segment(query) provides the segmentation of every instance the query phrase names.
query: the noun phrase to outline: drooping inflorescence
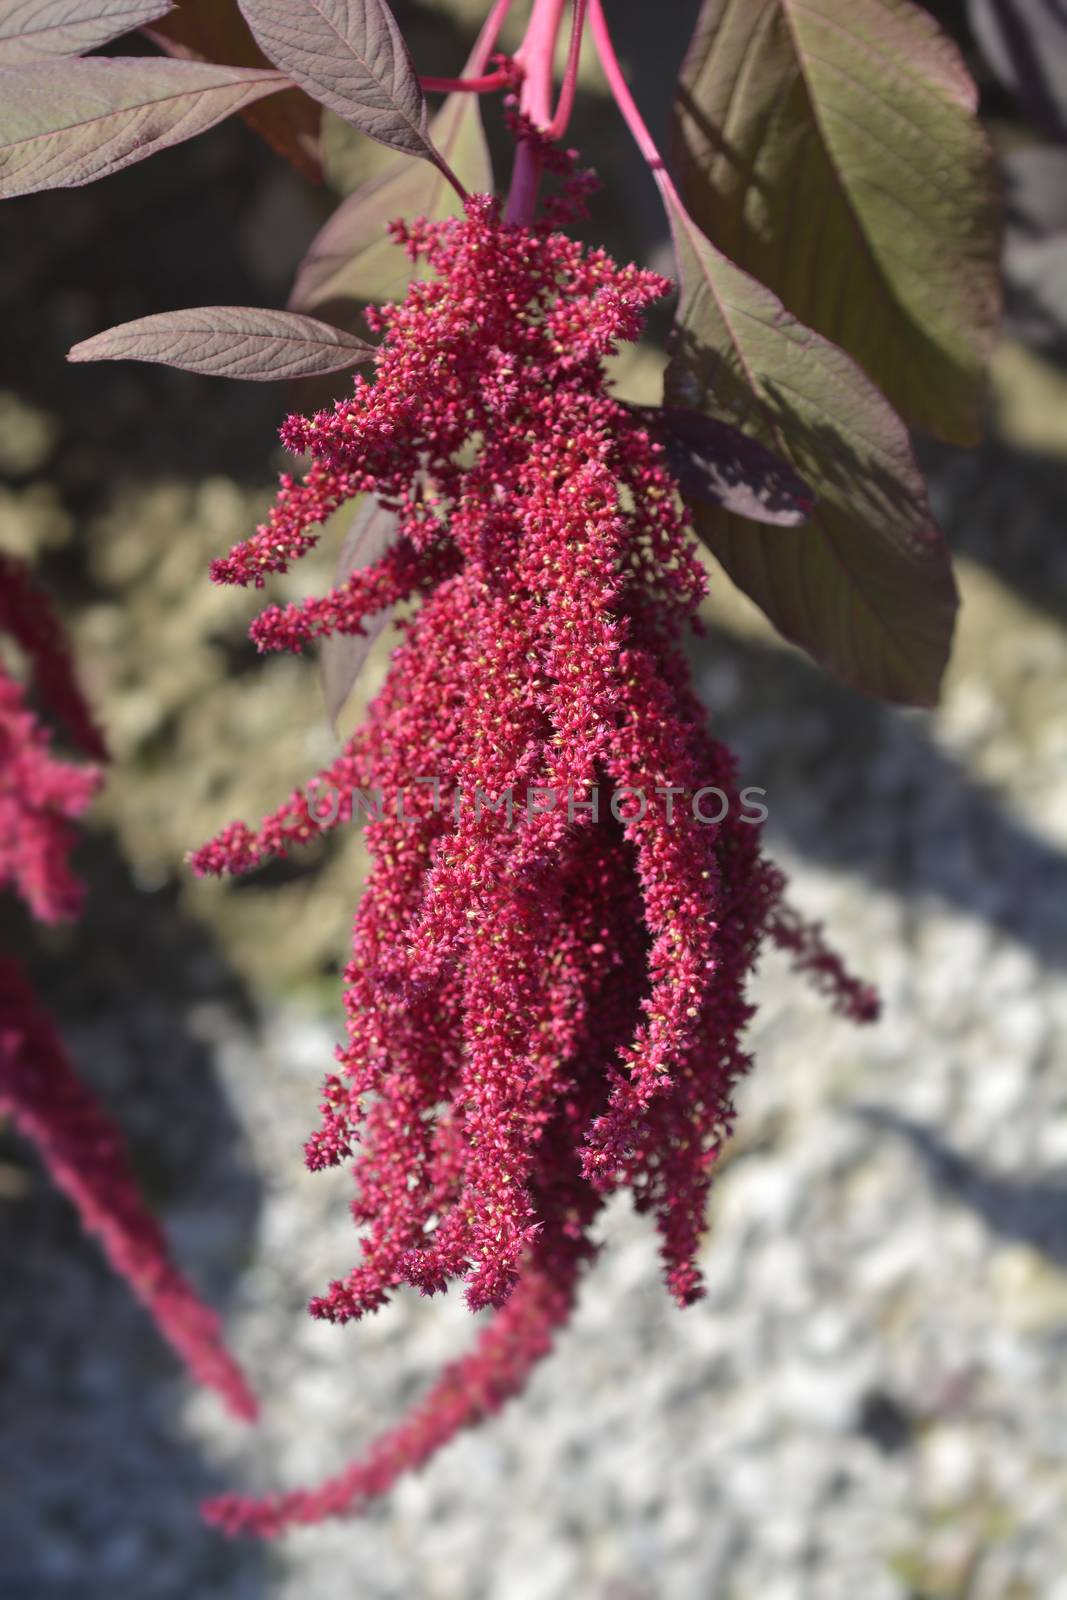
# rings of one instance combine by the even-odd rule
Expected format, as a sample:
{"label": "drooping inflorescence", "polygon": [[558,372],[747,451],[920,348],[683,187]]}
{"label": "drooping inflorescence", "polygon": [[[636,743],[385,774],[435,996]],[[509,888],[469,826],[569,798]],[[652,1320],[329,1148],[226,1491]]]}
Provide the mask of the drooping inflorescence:
{"label": "drooping inflorescence", "polygon": [[108,756],[104,739],[77,679],[64,630],[47,594],[36,581],[25,563],[0,553],[0,632],[11,636],[29,661],[35,691],[44,706],[63,724],[78,750],[93,761],[103,761]]}
{"label": "drooping inflorescence", "polygon": [[707,732],[681,648],[706,586],[677,487],[647,423],[613,396],[604,365],[670,283],[544,228],[505,225],[493,200],[478,196],[456,221],[395,225],[395,238],[433,273],[372,318],[382,338],[374,381],[357,378],[353,396],[311,419],[290,417],[282,438],[313,461],[302,483],[286,476],[270,519],[214,569],[218,581],[259,585],[311,548],[323,518],[360,493],[372,494],[397,515],[397,539],[381,559],[323,597],[265,610],[251,630],[261,649],[299,649],[327,633],[360,633],[371,614],[398,601],[421,598],[366,721],[308,792],[295,794],[256,830],[234,822],[192,857],[198,873],[244,872],[370,807],[366,834],[374,865],[356,913],[346,992],[348,1040],[324,1089],[321,1126],[306,1146],[312,1168],[357,1158],[353,1214],[362,1231],[360,1260],[311,1305],[314,1314],[341,1323],[378,1308],[403,1284],[431,1293],[462,1279],[471,1309],[496,1308],[473,1353],[445,1374],[424,1405],[339,1478],[319,1490],[255,1502],[229,1496],[211,1509],[225,1527],[268,1532],[354,1507],[518,1388],[568,1312],[591,1246],[588,1227],[609,1194],[624,1185],[659,1228],[667,1287],[681,1305],[702,1293],[696,1258],[715,1158],[733,1122],[733,1088],[745,1068],[746,982],[764,937],[779,938],[855,1018],[873,1015],[875,1000],[782,904],[782,876],[761,854],[758,824],[742,803],[733,756]]}
{"label": "drooping inflorescence", "polygon": [[[234,1414],[250,1420],[256,1413],[256,1401],[222,1340],[219,1320],[172,1262],[162,1230],[145,1205],[122,1135],[78,1076],[52,1020],[40,1004],[20,964],[0,950],[0,1115],[36,1146],[54,1181],[76,1206],[86,1229],[98,1238],[111,1263],[145,1305],[160,1330],[199,1381],[215,1388]],[[69,736],[85,755],[104,757],[104,741],[75,677],[64,633],[49,600],[22,562],[0,556],[0,632],[11,636],[27,661],[26,683],[0,666],[0,889],[14,890],[37,921],[52,924],[78,915],[84,892],[68,861],[77,839],[76,827],[100,785],[100,768],[68,761],[55,753],[49,732],[30,705],[30,693],[65,724]]]}
{"label": "drooping inflorescence", "polygon": [[52,923],[78,914],[82,897],[81,886],[70,870],[68,857],[76,837],[73,822],[85,812],[99,784],[99,770],[60,760],[51,750],[48,734],[27,704],[22,685],[0,669],[0,888],[14,888],[37,920]]}
{"label": "drooping inflorescence", "polygon": [[258,1407],[240,1369],[223,1344],[220,1321],[172,1262],[162,1229],[145,1205],[122,1134],[77,1075],[53,1021],[43,1009],[17,963],[0,954],[0,1112],[10,1115],[17,1130],[35,1145],[55,1184],[76,1206],[84,1228],[97,1238],[115,1271],[126,1280],[195,1380],[215,1389],[235,1416],[252,1420]]}

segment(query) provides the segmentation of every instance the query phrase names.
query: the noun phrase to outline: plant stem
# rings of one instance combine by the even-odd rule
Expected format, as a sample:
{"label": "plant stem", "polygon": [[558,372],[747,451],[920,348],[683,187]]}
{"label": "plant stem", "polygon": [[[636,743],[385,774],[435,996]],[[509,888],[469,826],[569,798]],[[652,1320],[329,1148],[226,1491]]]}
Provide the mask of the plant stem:
{"label": "plant stem", "polygon": [[[464,70],[475,81],[482,75],[491,56],[499,33],[513,0],[495,0],[473,48]],[[462,201],[466,203],[468,196],[464,187],[443,157],[435,153],[435,163],[456,191]],[[422,87],[431,87],[436,82],[447,80],[422,80]],[[464,86],[461,82],[458,87]]]}
{"label": "plant stem", "polygon": [[[556,46],[567,0],[535,0],[525,36],[514,58],[524,75],[518,108],[547,139],[558,140],[566,130],[574,105],[582,40],[588,0],[573,0],[573,17],[569,49],[559,98],[554,113],[551,108]],[[540,150],[531,140],[520,139],[504,221],[517,225],[529,225],[535,213],[543,163]]]}
{"label": "plant stem", "polygon": [[495,0],[463,71],[473,77],[483,73],[493,51],[500,31],[512,4],[512,0]]}
{"label": "plant stem", "polygon": [[561,138],[569,123],[576,91],[582,39],[586,14],[587,0],[574,0],[574,11],[569,49],[560,96],[555,113],[547,131],[552,140]]}
{"label": "plant stem", "polygon": [[420,85],[424,91],[432,93],[444,93],[467,92],[481,94],[507,86],[511,80],[508,73],[500,70],[477,78],[455,78],[428,76],[423,76],[419,78]]}
{"label": "plant stem", "polygon": [[552,87],[556,45],[567,0],[534,0],[527,31],[515,57],[523,66],[526,74],[520,98],[520,110],[526,113],[538,128],[546,129],[552,121]]}
{"label": "plant stem", "polygon": [[650,169],[669,210],[672,205],[681,209],[681,201],[661,155],[637,107],[624,76],[612,42],[604,13],[602,0],[590,0],[590,24],[596,48],[611,92],[640,152]]}

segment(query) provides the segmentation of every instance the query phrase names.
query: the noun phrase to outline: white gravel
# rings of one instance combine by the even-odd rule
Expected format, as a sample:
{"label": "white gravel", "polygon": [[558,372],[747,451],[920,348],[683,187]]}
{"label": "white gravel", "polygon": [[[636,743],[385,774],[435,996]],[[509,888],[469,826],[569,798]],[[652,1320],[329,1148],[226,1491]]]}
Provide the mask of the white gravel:
{"label": "white gravel", "polygon": [[[576,1319],[523,1398],[489,1426],[460,1440],[362,1519],[291,1536],[269,1550],[222,1543],[196,1524],[196,1497],[225,1483],[283,1487],[332,1473],[413,1398],[472,1332],[461,1302],[407,1300],[360,1329],[330,1330],[305,1317],[305,1298],[352,1258],[344,1175],[306,1175],[299,1158],[333,1024],[292,1010],[251,1017],[221,990],[176,1015],[153,993],[119,1032],[105,1013],[70,1032],[93,1079],[131,1105],[135,1143],[167,1168],[161,1194],[178,1251],[227,1310],[230,1332],[268,1402],[258,1433],[228,1425],[211,1397],[191,1394],[42,1182],[0,1204],[5,1294],[0,1304],[7,1396],[0,1445],[0,1594],[182,1600],[779,1600],[1067,1600],[1067,1083],[1062,1068],[1067,1022],[1067,868],[1063,856],[1067,644],[1056,617],[983,569],[966,567],[967,620],[944,710],[933,718],[893,715],[831,688],[789,657],[754,640],[720,642],[701,658],[705,693],[770,798],[772,846],[794,875],[796,901],[824,918],[853,962],[882,986],[885,1021],[863,1032],[835,1020],[774,958],[765,965],[738,1151],[719,1180],[704,1258],[710,1295],[685,1314],[665,1301],[649,1229],[616,1204]],[[164,1069],[173,1130],[153,1133],[148,1087]]]}

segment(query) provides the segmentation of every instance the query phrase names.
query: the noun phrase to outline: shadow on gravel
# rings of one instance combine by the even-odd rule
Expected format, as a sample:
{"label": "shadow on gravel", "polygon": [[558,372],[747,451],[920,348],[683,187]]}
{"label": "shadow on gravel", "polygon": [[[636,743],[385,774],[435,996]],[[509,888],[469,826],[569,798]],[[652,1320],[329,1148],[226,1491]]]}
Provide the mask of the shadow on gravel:
{"label": "shadow on gravel", "polygon": [[[223,1486],[182,1431],[181,1408],[191,1391],[178,1363],[39,1164],[34,1152],[10,1131],[0,1131],[0,1561],[0,1591],[6,1600],[35,1596],[186,1600],[193,1594],[252,1600],[262,1592],[263,1557],[256,1546],[230,1544],[199,1523],[199,1500]],[[242,1160],[237,1123],[196,1029],[196,1007],[224,1008],[235,1034],[250,1025],[249,997],[220,960],[207,933],[181,915],[173,890],[139,893],[108,840],[87,843],[79,863],[91,885],[84,920],[50,947],[15,914],[5,915],[1,934],[27,961],[33,982],[57,1021],[82,1077],[123,1129],[148,1202],[164,1223],[174,1256],[208,1301],[221,1313],[249,1251],[260,1204],[259,1182]]]}
{"label": "shadow on gravel", "polygon": [[1067,504],[1067,461],[1062,457],[1018,448],[992,437],[972,452],[923,441],[918,450],[921,463],[931,480],[935,510],[956,555],[965,555],[990,570],[1025,601],[1067,629],[1067,542],[1064,538],[1064,509]]}
{"label": "shadow on gravel", "polygon": [[952,1148],[932,1129],[886,1107],[863,1105],[852,1107],[854,1114],[873,1127],[896,1134],[906,1142],[924,1166],[930,1178],[981,1217],[988,1228],[1000,1237],[1029,1246],[1059,1267],[1067,1269],[1067,1182],[1044,1181],[1026,1182],[994,1176]]}
{"label": "shadow on gravel", "polygon": [[792,853],[865,878],[905,899],[928,895],[981,920],[1027,947],[1046,967],[1067,968],[1067,858],[1006,813],[998,798],[929,741],[926,714],[899,712],[833,683],[799,656],[719,633],[692,648],[700,688],[714,730],[739,753],[743,783],[765,788],[770,851],[780,839]]}

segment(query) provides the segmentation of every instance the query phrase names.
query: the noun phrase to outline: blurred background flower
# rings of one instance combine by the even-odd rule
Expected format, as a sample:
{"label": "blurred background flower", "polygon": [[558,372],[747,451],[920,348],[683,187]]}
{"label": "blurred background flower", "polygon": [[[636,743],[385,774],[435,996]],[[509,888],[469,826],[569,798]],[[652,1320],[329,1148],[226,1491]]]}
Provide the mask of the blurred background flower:
{"label": "blurred background flower", "polygon": [[[91,887],[82,924],[33,937],[29,964],[86,1081],[122,1117],[140,1180],[266,1400],[265,1431],[253,1436],[226,1421],[211,1398],[193,1394],[66,1204],[9,1130],[0,1130],[0,1590],[4,1595],[331,1600],[1064,1600],[1067,1547],[1067,304],[1059,149],[1032,131],[1025,88],[981,64],[962,6],[939,8],[962,32],[1005,163],[1009,321],[995,364],[987,441],[974,453],[923,445],[934,501],[960,562],[961,623],[943,703],[936,713],[897,712],[836,686],[782,644],[718,570],[694,664],[716,731],[740,751],[744,781],[766,788],[768,847],[794,880],[796,900],[834,926],[855,966],[878,983],[886,1003],[878,1029],[856,1032],[833,1019],[769,956],[758,989],[757,1072],[742,1091],[740,1131],[715,1192],[703,1260],[710,1295],[683,1315],[662,1295],[652,1227],[615,1208],[575,1321],[526,1394],[490,1426],[458,1441],[365,1517],[291,1538],[270,1551],[221,1541],[197,1521],[201,1494],[240,1480],[261,1487],[319,1479],[390,1421],[471,1337],[460,1297],[419,1302],[413,1296],[358,1329],[334,1330],[306,1316],[306,1298],[352,1256],[345,1173],[310,1177],[300,1148],[340,1028],[339,975],[364,865],[358,830],[346,829],[301,859],[237,884],[195,883],[183,854],[231,817],[263,812],[335,749],[313,664],[257,657],[244,632],[260,601],[206,579],[212,560],[261,520],[280,460],[270,449],[289,404],[276,388],[237,387],[150,366],[67,368],[64,355],[98,327],[183,304],[278,302],[333,197],[281,166],[238,121],[90,188],[11,200],[0,210],[0,545],[30,562],[60,600],[115,760],[76,863]],[[670,270],[661,213],[651,180],[635,167],[590,55],[583,70],[572,140],[595,161],[604,183],[588,229],[619,257]],[[616,43],[657,133],[697,6],[618,7]],[[415,57],[459,72],[484,8],[477,0],[396,7]],[[386,156],[326,127],[327,180],[350,191]],[[623,393],[657,400],[662,356],[653,339],[620,372]],[[329,546],[277,598],[328,585]],[[376,645],[360,693],[380,683],[391,636]],[[3,917],[19,950],[31,948],[28,923],[15,909]]]}

